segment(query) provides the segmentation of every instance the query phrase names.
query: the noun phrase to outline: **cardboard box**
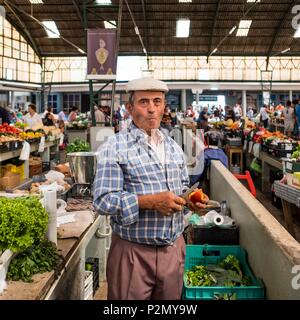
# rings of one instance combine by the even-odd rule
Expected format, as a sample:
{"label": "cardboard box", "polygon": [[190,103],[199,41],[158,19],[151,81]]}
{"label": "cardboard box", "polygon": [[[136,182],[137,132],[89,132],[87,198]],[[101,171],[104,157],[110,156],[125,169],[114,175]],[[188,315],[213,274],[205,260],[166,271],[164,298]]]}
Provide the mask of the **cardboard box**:
{"label": "cardboard box", "polygon": [[17,186],[21,183],[21,175],[18,173],[14,173],[7,171],[4,176],[0,178],[0,190],[8,190],[13,188]]}

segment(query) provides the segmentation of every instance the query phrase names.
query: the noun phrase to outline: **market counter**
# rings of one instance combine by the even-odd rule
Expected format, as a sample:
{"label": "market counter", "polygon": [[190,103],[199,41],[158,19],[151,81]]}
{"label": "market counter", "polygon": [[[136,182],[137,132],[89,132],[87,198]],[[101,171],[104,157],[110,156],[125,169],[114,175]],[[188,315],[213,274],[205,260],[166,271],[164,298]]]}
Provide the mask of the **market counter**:
{"label": "market counter", "polygon": [[226,199],[230,207],[232,216],[236,221],[239,226],[240,240],[240,245],[247,251],[249,264],[257,277],[262,279],[266,288],[266,299],[300,299],[300,288],[297,288],[297,278],[299,283],[300,245],[260,202],[256,200],[248,190],[218,161],[212,161],[210,173],[210,197],[215,200],[220,201]]}
{"label": "market counter", "polygon": [[[33,283],[27,283],[20,281],[8,281],[7,288],[1,296],[0,294],[0,300],[36,300],[61,299],[65,300],[72,299],[84,299],[84,278],[85,262],[86,258],[91,256],[99,258],[99,280],[103,281],[105,277],[106,253],[106,249],[105,236],[103,238],[96,236],[98,232],[104,234],[106,230],[106,220],[104,216],[98,216],[93,223],[88,226],[83,226],[81,234],[78,238],[72,237],[58,240],[58,248],[64,258],[63,265],[60,266],[60,273],[56,274],[54,271],[41,274],[33,275]],[[72,229],[72,223],[70,223],[68,228]]]}

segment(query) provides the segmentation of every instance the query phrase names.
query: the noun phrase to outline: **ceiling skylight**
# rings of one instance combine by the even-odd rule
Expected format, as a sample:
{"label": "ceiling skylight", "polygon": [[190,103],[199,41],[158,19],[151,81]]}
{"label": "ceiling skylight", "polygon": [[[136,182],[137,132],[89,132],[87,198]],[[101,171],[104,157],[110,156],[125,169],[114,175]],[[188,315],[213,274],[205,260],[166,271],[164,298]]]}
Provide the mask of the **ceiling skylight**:
{"label": "ceiling skylight", "polygon": [[43,4],[45,3],[41,0],[30,0],[28,1],[32,4]]}
{"label": "ceiling skylight", "polygon": [[111,20],[109,21],[104,21],[104,27],[107,28],[116,28],[116,22],[115,20]]}
{"label": "ceiling skylight", "polygon": [[236,35],[236,36],[245,37],[248,35],[249,30],[252,23],[252,20],[240,20],[238,28]]}
{"label": "ceiling skylight", "polygon": [[55,22],[53,20],[50,20],[46,21],[42,21],[41,23],[43,24],[45,31],[46,31],[49,38],[59,38],[60,36],[60,34]]}
{"label": "ceiling skylight", "polygon": [[111,5],[112,4],[111,0],[96,0],[96,2],[95,0],[96,4],[103,5]]}
{"label": "ceiling skylight", "polygon": [[176,37],[182,38],[187,37],[189,37],[190,21],[189,19],[180,19],[176,21]]}

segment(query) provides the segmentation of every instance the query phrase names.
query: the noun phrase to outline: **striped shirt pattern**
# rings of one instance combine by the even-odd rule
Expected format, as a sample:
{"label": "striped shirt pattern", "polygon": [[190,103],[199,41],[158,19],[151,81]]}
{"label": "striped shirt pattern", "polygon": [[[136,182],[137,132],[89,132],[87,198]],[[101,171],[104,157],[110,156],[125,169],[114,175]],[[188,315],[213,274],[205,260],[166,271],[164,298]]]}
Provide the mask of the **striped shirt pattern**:
{"label": "striped shirt pattern", "polygon": [[149,143],[146,134],[132,123],[128,128],[109,138],[99,149],[97,153],[97,170],[93,188],[94,192],[94,207],[99,214],[109,215],[113,232],[119,235],[122,239],[138,243],[152,245],[166,245],[171,243],[183,232],[184,224],[183,219],[184,215],[190,211],[186,208],[170,216],[164,216],[154,210],[143,210],[138,208],[138,195],[156,194],[160,192],[171,191],[179,195],[187,189],[189,182],[188,172],[183,151],[171,137],[165,135],[165,165],[161,163],[157,155]]}

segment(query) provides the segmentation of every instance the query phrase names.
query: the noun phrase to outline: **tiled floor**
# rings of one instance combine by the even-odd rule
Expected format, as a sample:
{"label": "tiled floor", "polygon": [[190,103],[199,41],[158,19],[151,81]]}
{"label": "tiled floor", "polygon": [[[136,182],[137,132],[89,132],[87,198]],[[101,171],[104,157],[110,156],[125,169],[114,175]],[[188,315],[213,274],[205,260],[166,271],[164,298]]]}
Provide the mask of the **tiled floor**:
{"label": "tiled floor", "polygon": [[94,298],[92,299],[97,300],[107,300],[107,282],[105,281],[102,282],[101,281],[99,287],[95,293]]}

